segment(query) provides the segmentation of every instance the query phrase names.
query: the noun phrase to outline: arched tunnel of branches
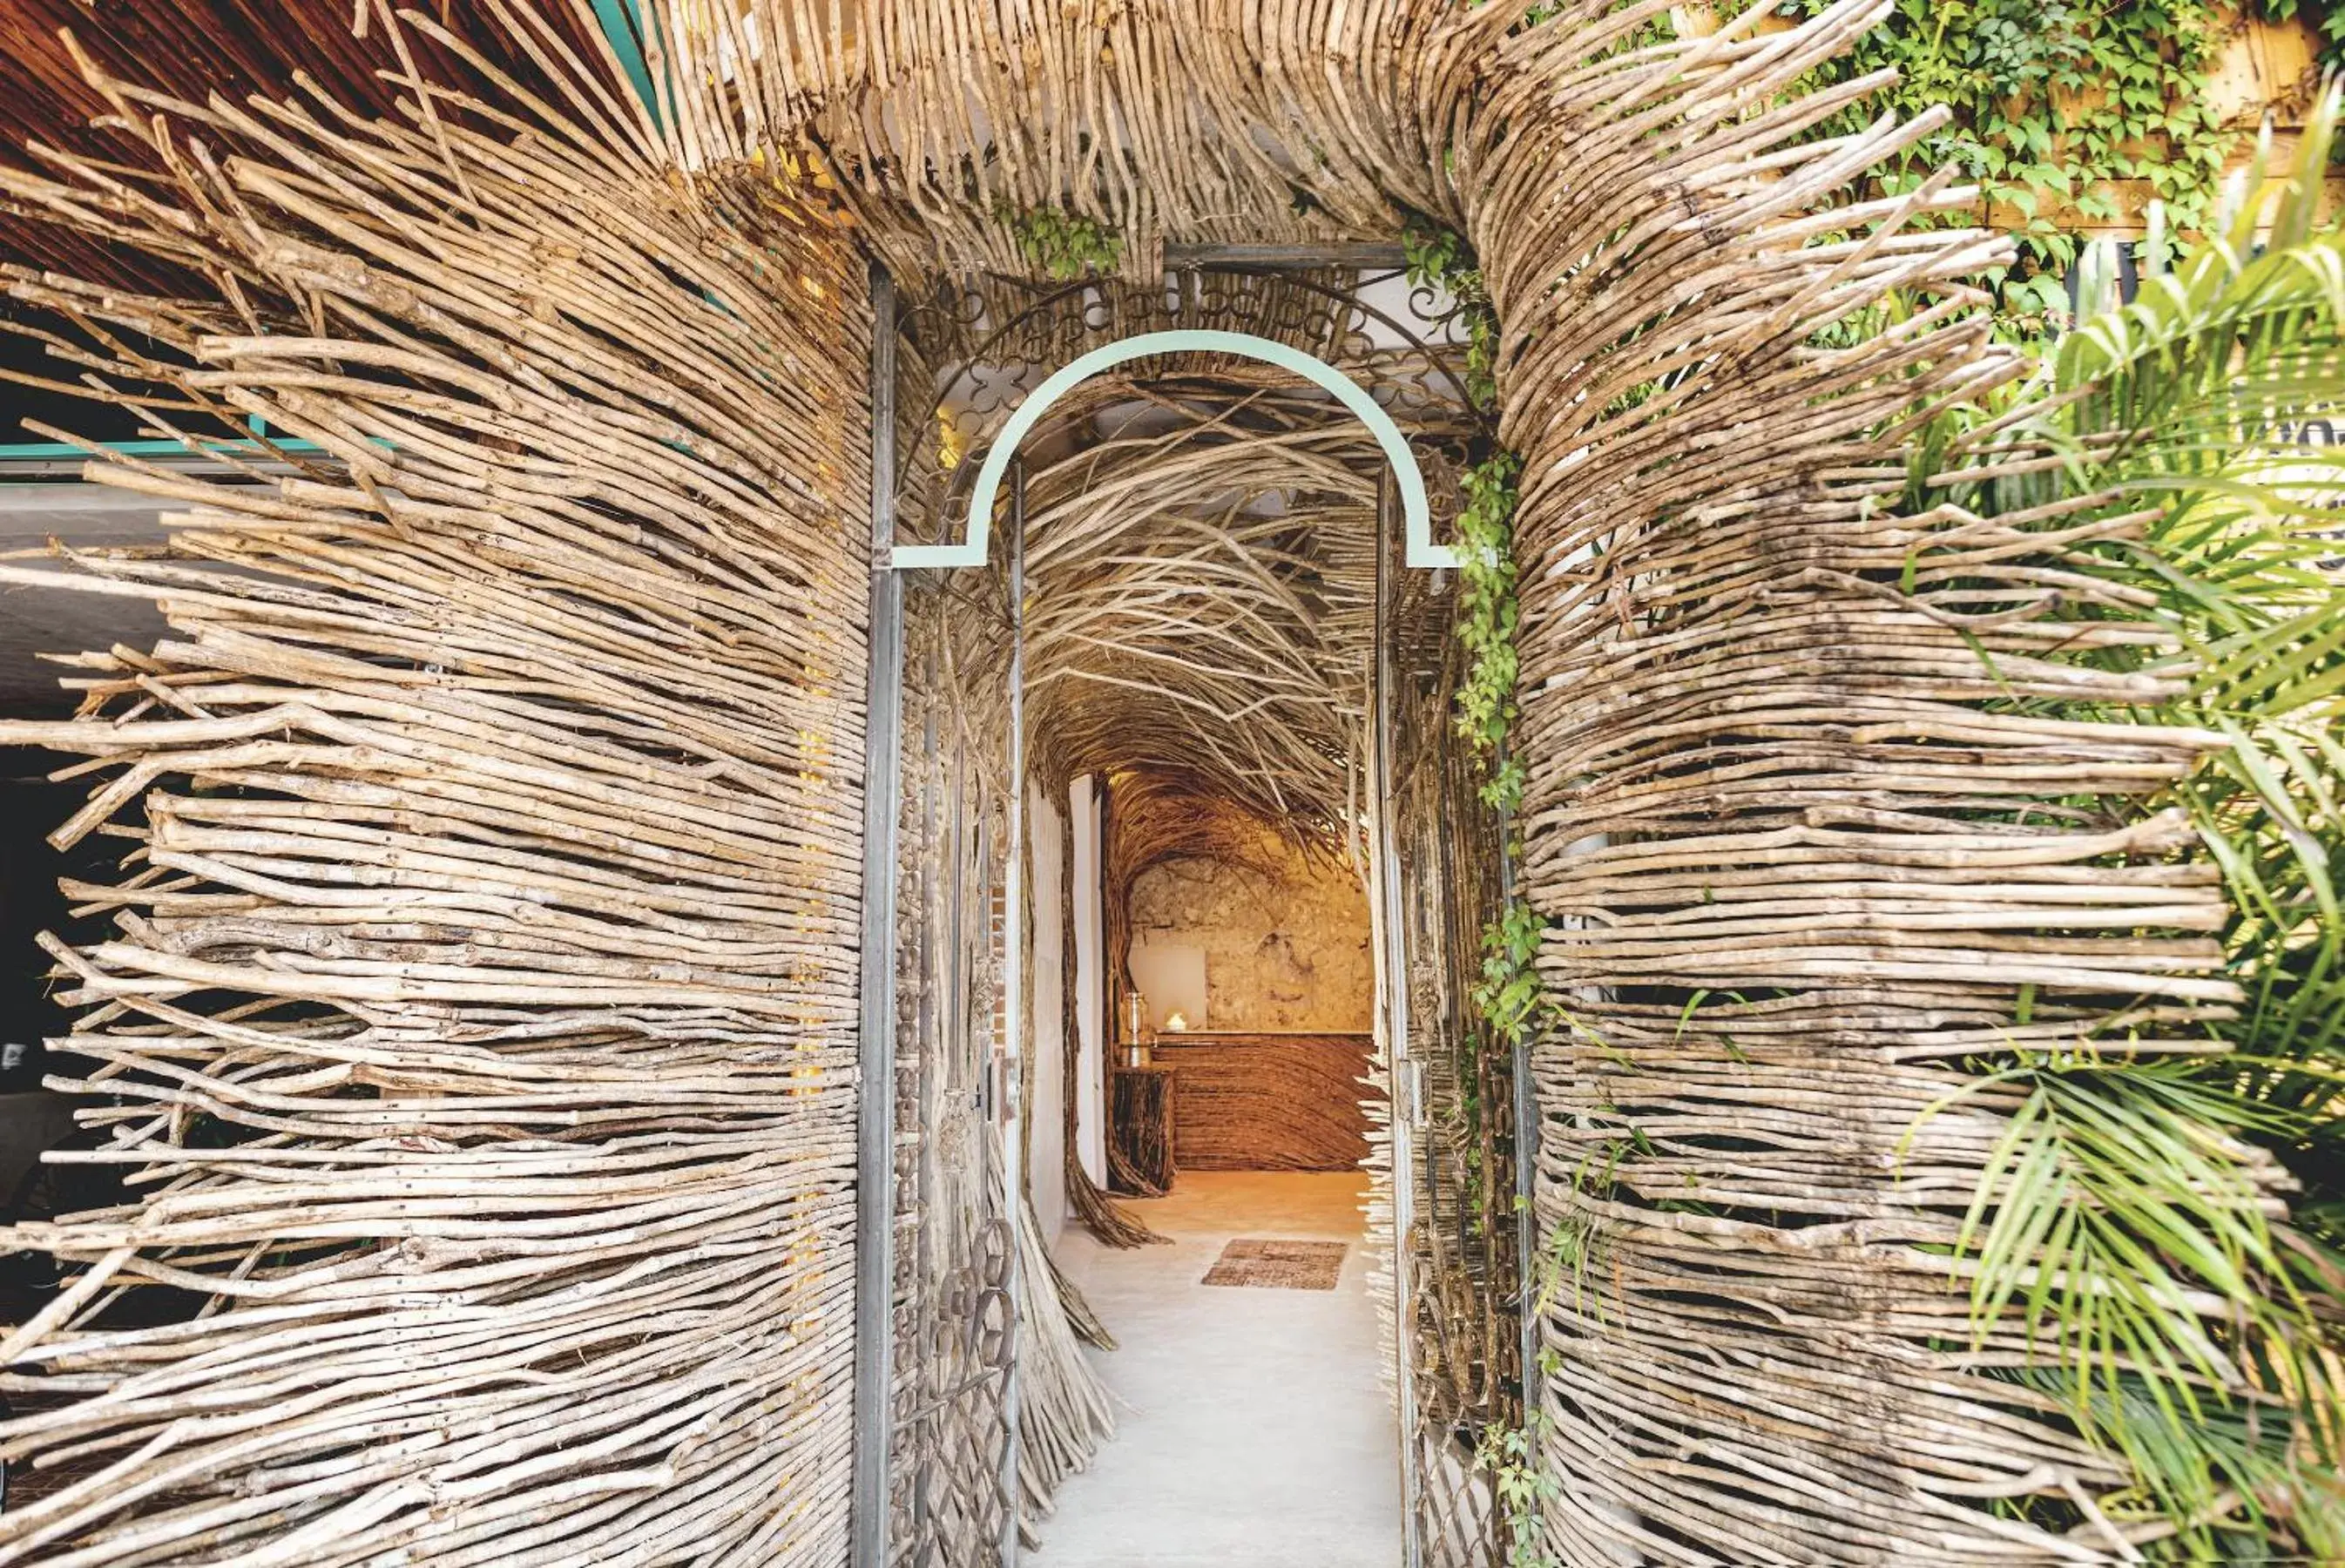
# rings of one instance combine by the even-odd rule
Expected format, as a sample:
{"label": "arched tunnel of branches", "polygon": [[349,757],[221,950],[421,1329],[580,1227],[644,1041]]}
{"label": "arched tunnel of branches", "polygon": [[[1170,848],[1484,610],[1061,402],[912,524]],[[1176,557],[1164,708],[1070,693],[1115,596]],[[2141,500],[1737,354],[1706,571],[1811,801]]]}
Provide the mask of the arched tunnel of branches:
{"label": "arched tunnel of branches", "polygon": [[[1128,987],[1129,891],[1148,868],[1184,856],[1265,864],[1279,840],[1372,881],[1376,692],[1381,651],[1416,695],[1413,761],[1442,778],[1407,796],[1412,828],[1431,829],[1460,805],[1445,708],[1457,677],[1450,575],[1405,569],[1383,491],[1393,482],[1375,437],[1324,392],[1283,372],[1227,355],[1183,352],[1099,376],[1062,399],[1020,444],[1015,484],[1023,537],[987,571],[942,575],[907,589],[915,701],[923,759],[939,749],[936,719],[992,752],[995,799],[1006,785],[1010,644],[1018,641],[1026,782],[1048,797],[1083,774],[1104,781],[1109,827],[1102,900],[1112,996]],[[907,316],[904,499],[923,537],[962,504],[970,453],[983,448],[1015,398],[992,383],[1071,359],[1091,345],[1173,323],[1237,330],[1310,346],[1371,387],[1402,420],[1445,530],[1460,500],[1460,473],[1489,439],[1458,387],[1453,344],[1415,342],[1373,328],[1348,275],[1196,271],[1169,290],[1066,290],[1029,304],[1030,291],[1002,287]],[[1436,1445],[1519,1410],[1509,1292],[1514,1283],[1511,1164],[1469,1199],[1447,1181],[1448,1272],[1417,1306],[1473,1339],[1460,1364],[1426,1369],[1453,1391]],[[1030,1504],[1046,1509],[1051,1487],[1108,1432],[1109,1401],[1065,1335],[1029,1377],[1022,1411]],[[1464,991],[1479,929],[1468,897],[1449,946],[1422,953],[1412,976],[1430,1054],[1442,1054],[1444,1109],[1454,1125]],[[1030,1319],[1067,1316],[1095,1344],[1107,1335],[1034,1237],[1021,1249],[1034,1282],[1020,1298]],[[1113,1245],[1159,1240],[1096,1186],[1073,1156],[1070,1135],[1066,1171],[1074,1213]],[[993,1452],[933,1414],[926,1445],[962,1454],[954,1496],[980,1496]],[[926,1039],[909,1056],[898,1105],[927,1125],[937,1100],[936,1051]],[[1390,1159],[1377,1137],[1370,1255],[1390,1257]],[[932,1360],[909,1400],[930,1410],[964,1373],[957,1363]],[[1497,824],[1475,814],[1464,825],[1487,884],[1496,880]],[[1486,1491],[1456,1502],[1460,1535],[1487,1538],[1495,1520]],[[1376,1123],[1388,1125],[1386,1082],[1357,1086]],[[915,817],[937,816],[927,768],[914,768]],[[907,859],[908,877],[933,876],[934,851]],[[947,943],[949,915],[911,945]],[[912,1035],[926,1023],[916,1005],[903,1015]],[[901,1352],[921,1365],[917,1328]],[[1478,1244],[1480,1268],[1454,1255]],[[1447,323],[1415,322],[1438,341]]]}

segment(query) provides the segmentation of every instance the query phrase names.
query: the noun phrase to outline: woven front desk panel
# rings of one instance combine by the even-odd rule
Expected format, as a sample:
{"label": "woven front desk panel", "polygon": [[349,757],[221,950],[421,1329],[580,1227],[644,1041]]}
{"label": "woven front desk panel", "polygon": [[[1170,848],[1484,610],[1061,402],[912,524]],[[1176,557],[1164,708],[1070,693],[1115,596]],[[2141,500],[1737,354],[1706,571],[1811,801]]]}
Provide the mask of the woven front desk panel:
{"label": "woven front desk panel", "polygon": [[1158,1038],[1152,1064],[1172,1070],[1178,1078],[1181,1110],[1174,1134],[1175,1162],[1182,1169],[1327,1171],[1354,1169],[1368,1152],[1366,1117],[1360,1103],[1369,1069],[1372,1037],[1365,1033],[1197,1033]]}

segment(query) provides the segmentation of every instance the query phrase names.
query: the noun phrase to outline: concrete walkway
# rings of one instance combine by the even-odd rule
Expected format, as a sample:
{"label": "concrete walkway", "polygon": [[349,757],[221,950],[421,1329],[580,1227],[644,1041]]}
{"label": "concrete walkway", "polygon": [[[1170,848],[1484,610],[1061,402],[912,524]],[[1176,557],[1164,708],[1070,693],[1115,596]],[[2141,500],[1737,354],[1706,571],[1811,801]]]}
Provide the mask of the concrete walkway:
{"label": "concrete walkway", "polygon": [[[1114,1251],[1071,1225],[1055,1253],[1123,1348],[1094,1356],[1110,1387],[1129,1407],[1090,1471],[1069,1481],[1030,1561],[1037,1568],[1393,1568],[1400,1557],[1396,1432],[1383,1387],[1358,1207],[1365,1178],[1350,1175],[1186,1173],[1167,1199],[1132,1204],[1134,1212],[1175,1244]],[[1334,1292],[1203,1286],[1200,1281],[1227,1239],[1243,1236],[1332,1238],[1351,1243]]]}

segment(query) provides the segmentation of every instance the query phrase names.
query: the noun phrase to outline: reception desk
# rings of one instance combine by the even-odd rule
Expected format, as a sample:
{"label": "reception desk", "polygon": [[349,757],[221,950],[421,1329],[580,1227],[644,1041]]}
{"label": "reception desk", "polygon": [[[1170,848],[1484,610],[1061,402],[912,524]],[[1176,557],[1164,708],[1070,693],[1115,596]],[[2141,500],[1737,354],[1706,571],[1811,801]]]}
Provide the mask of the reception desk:
{"label": "reception desk", "polygon": [[1374,1041],[1365,1033],[1194,1032],[1157,1036],[1152,1065],[1175,1074],[1179,1112],[1173,1122],[1173,1164],[1192,1170],[1327,1171],[1353,1169],[1368,1154],[1367,1124],[1360,1099],[1372,1092],[1366,1084]]}

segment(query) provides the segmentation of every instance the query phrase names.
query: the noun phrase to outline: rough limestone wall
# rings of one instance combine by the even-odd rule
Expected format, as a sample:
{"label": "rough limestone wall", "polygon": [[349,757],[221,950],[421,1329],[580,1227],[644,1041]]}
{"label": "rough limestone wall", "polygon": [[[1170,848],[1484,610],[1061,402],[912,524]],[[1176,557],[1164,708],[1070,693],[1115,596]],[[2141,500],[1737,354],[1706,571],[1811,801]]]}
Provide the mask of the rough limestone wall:
{"label": "rough limestone wall", "polygon": [[1264,856],[1277,874],[1213,859],[1178,859],[1152,867],[1134,881],[1131,900],[1134,944],[1178,943],[1203,947],[1206,955],[1209,1026],[1215,1031],[1304,1030],[1329,1033],[1367,1032],[1372,1026],[1373,962],[1365,894],[1347,867],[1268,846]]}

